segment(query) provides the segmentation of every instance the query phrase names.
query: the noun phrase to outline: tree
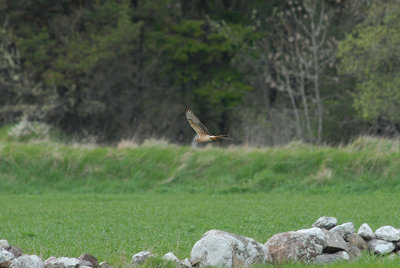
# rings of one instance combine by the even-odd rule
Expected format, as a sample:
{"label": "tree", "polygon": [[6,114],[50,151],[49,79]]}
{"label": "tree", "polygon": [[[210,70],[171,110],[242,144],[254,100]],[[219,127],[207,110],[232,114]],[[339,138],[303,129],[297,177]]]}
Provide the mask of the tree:
{"label": "tree", "polygon": [[369,122],[379,132],[383,132],[387,134],[392,134],[400,130],[400,111],[398,108],[400,105],[400,36],[400,8],[399,1],[392,0],[383,2],[379,1],[373,1],[369,7],[364,20],[357,25],[354,31],[347,35],[345,39],[339,45],[338,55],[340,59],[340,64],[339,71],[343,74],[353,76],[356,80],[356,91],[354,97],[354,106],[361,117]]}
{"label": "tree", "polygon": [[[275,107],[280,106],[280,113],[284,118],[287,131],[294,131],[289,139],[295,138],[310,142],[321,143],[323,139],[324,109],[324,99],[321,80],[327,69],[332,67],[335,59],[335,38],[329,35],[330,22],[333,13],[325,1],[307,0],[300,3],[290,0],[287,9],[276,9],[273,22],[274,30],[267,37],[263,38],[253,47],[249,47],[245,54],[254,57],[242,57],[253,72],[258,73],[259,87],[266,106],[273,106],[272,99],[275,103]],[[286,96],[288,103],[284,104],[281,96]],[[274,112],[270,117],[276,116],[276,108]],[[280,100],[279,106],[276,104]]]}

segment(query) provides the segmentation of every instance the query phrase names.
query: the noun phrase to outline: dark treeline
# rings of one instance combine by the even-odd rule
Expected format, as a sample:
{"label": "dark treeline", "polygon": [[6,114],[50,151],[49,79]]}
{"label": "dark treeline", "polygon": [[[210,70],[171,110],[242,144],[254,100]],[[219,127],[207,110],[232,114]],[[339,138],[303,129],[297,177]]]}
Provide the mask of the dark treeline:
{"label": "dark treeline", "polygon": [[0,126],[16,122],[26,115],[30,120],[44,122],[77,137],[94,136],[101,142],[111,142],[126,139],[164,138],[179,143],[189,143],[194,133],[184,117],[184,106],[189,103],[211,132],[229,134],[236,142],[263,145],[281,144],[295,139],[306,142],[335,144],[363,134],[394,136],[400,131],[400,0],[306,0],[302,1],[220,0],[0,0]]}

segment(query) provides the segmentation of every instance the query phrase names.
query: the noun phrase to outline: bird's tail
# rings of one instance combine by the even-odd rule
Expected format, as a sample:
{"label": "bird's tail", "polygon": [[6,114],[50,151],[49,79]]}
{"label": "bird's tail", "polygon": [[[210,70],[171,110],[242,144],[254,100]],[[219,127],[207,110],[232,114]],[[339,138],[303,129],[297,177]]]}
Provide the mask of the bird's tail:
{"label": "bird's tail", "polygon": [[214,140],[221,139],[228,140],[232,141],[233,139],[228,137],[227,135],[220,135],[216,136],[212,136],[211,139]]}

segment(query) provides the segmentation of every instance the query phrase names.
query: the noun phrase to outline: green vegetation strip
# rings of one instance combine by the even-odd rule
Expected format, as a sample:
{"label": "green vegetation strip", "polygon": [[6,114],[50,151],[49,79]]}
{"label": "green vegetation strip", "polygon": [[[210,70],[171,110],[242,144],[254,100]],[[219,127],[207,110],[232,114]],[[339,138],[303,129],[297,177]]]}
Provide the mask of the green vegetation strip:
{"label": "green vegetation strip", "polygon": [[381,190],[392,192],[400,192],[400,143],[396,141],[368,138],[360,138],[348,146],[336,148],[330,147],[320,147],[295,143],[283,147],[258,149],[244,147],[222,148],[209,147],[197,149],[160,143],[150,143],[130,148],[122,148],[80,145],[67,145],[49,142],[0,142],[0,193],[25,193],[32,194],[53,192],[82,193],[128,193],[148,191],[163,192],[215,193],[274,192],[300,191],[317,193],[326,192],[344,192],[349,193]]}
{"label": "green vegetation strip", "polygon": [[[172,250],[181,259],[189,256],[192,247],[203,233],[211,229],[219,229],[254,238],[263,243],[275,233],[311,227],[312,223],[320,216],[328,215],[337,217],[340,223],[352,221],[357,228],[366,221],[374,230],[383,225],[399,226],[400,218],[400,205],[397,194],[375,192],[367,194],[343,194],[339,193],[317,194],[268,193],[244,194],[180,194],[143,193],[121,195],[69,194],[60,193],[37,195],[0,195],[0,237],[22,248],[26,253],[39,254],[44,260],[50,256],[64,256],[77,257],[83,253],[88,253],[119,267],[127,265],[133,254],[143,250],[149,250],[160,256]],[[386,259],[365,255],[357,262],[362,268],[371,263],[376,265],[391,262]]]}

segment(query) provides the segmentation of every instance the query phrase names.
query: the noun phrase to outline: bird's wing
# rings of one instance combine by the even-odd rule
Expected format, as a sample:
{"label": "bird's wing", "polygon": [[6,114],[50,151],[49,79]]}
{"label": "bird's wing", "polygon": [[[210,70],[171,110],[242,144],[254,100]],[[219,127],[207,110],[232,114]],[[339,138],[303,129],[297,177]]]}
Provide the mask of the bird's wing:
{"label": "bird's wing", "polygon": [[191,126],[199,136],[210,135],[208,130],[207,129],[199,120],[192,111],[190,107],[188,106],[186,106],[185,112],[187,120],[188,120]]}

